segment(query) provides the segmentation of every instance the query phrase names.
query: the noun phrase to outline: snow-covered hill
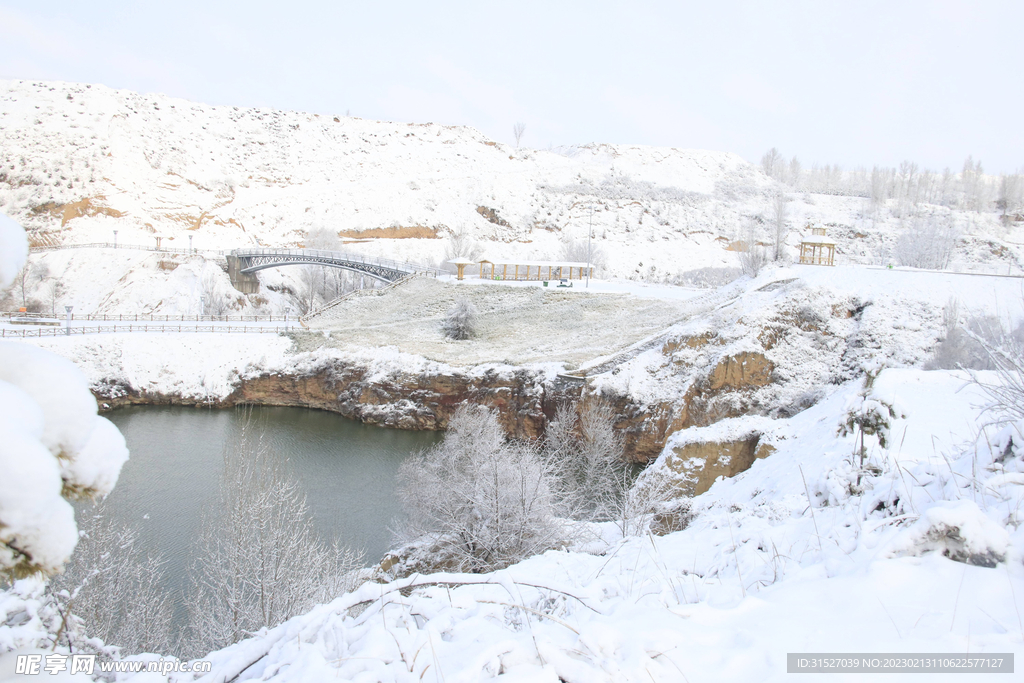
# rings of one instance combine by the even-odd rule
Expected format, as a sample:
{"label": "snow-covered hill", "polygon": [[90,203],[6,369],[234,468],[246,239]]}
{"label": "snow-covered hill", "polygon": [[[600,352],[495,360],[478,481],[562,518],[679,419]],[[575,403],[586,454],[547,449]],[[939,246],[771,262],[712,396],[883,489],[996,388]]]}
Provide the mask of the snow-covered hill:
{"label": "snow-covered hill", "polygon": [[445,236],[463,228],[480,241],[488,256],[502,258],[558,259],[565,239],[585,239],[591,224],[609,276],[662,281],[699,267],[736,265],[734,245],[752,219],[762,240],[767,240],[773,192],[788,198],[789,254],[794,255],[799,231],[809,223],[828,227],[845,262],[879,262],[892,258],[899,235],[924,220],[939,219],[960,237],[951,260],[974,265],[984,262],[1000,272],[1021,272],[1016,243],[1024,238],[998,220],[992,190],[982,212],[964,210],[954,202],[943,205],[916,203],[909,213],[893,200],[880,206],[863,197],[817,194],[779,183],[733,153],[598,144],[557,150],[516,150],[465,127],[372,121],[349,117],[198,104],[159,95],[145,95],[93,85],[8,81],[0,83],[0,209],[29,227],[36,244],[112,242],[153,245],[160,235],[165,246],[206,249],[302,244],[311,230],[326,229],[348,238],[371,238],[351,248],[417,261],[436,262],[444,256]]}

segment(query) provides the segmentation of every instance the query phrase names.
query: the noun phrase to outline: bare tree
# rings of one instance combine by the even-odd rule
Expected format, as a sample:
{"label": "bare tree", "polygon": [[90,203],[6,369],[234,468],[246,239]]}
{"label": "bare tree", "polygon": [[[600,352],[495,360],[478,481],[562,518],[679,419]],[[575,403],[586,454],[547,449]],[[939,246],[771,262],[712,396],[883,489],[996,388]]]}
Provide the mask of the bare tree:
{"label": "bare tree", "polygon": [[607,521],[617,519],[621,502],[629,481],[621,436],[614,428],[615,415],[610,405],[593,397],[581,406],[574,403],[560,405],[546,431],[543,453],[560,482],[559,489],[566,514],[572,518],[594,521]]}
{"label": "bare tree", "polygon": [[752,278],[757,277],[761,270],[766,264],[768,259],[764,248],[759,242],[759,236],[756,222],[749,218],[743,234],[743,250],[738,254],[741,268],[745,274]]}
{"label": "bare tree", "polygon": [[325,301],[324,294],[327,282],[324,266],[305,265],[300,268],[299,277],[301,287],[297,295],[298,308],[301,314],[307,314],[314,310]]}
{"label": "bare tree", "polygon": [[47,301],[51,308],[51,316],[56,317],[56,308],[63,300],[67,293],[67,287],[62,280],[55,278],[49,278],[44,285],[44,293]]}
{"label": "bare tree", "polygon": [[516,146],[517,150],[520,146],[521,140],[526,128],[525,123],[521,122],[514,123],[513,130]]}
{"label": "bare tree", "polygon": [[459,298],[448,311],[442,325],[442,329],[446,337],[456,340],[465,340],[473,338],[477,332],[477,310],[467,298]]}
{"label": "bare tree", "polygon": [[801,184],[802,165],[796,156],[791,159],[789,166],[788,179],[790,185],[794,188],[799,188]]}
{"label": "bare tree", "polygon": [[777,262],[782,260],[784,255],[786,239],[788,235],[789,229],[787,222],[787,204],[789,200],[787,196],[781,192],[777,192],[773,194],[771,201],[771,212],[773,247],[773,260]]}
{"label": "bare tree", "polygon": [[456,267],[448,262],[459,257],[475,260],[479,259],[484,250],[472,236],[469,230],[464,224],[449,233],[444,246],[444,254],[442,267],[448,268],[451,272],[456,272]]}
{"label": "bare tree", "polygon": [[433,555],[438,563],[459,571],[482,572],[505,567],[517,561],[557,546],[564,540],[565,527],[557,518],[559,507],[556,499],[554,474],[530,445],[506,442],[495,412],[485,407],[464,405],[453,415],[443,441],[403,463],[399,471],[399,496],[408,519],[405,535],[408,540],[426,537],[431,539]]}
{"label": "bare tree", "polygon": [[201,279],[201,288],[203,315],[216,316],[220,316],[225,314],[228,308],[225,295],[219,284],[219,270],[211,268],[204,270]]}
{"label": "bare tree", "polygon": [[325,250],[329,251],[339,249],[342,243],[340,236],[334,231],[325,227],[320,227],[309,230],[304,244],[306,248],[310,249]]}
{"label": "bare tree", "polygon": [[566,234],[561,241],[561,251],[560,255],[563,260],[568,262],[589,263],[598,271],[605,267],[607,260],[604,250],[599,246],[585,239],[578,239]]}
{"label": "bare tree", "polygon": [[327,545],[315,531],[304,496],[299,493],[297,483],[287,478],[280,462],[269,453],[268,446],[254,424],[248,422],[238,442],[225,451],[224,474],[219,507],[203,524],[196,561],[189,571],[193,589],[188,601],[190,653],[200,654],[229,645],[263,627],[271,627],[351,589],[362,557],[345,548]]}
{"label": "bare tree", "polygon": [[942,270],[948,267],[959,235],[955,227],[949,220],[932,217],[923,217],[915,220],[912,225],[904,230],[898,238],[894,255],[902,265],[918,268]]}
{"label": "bare tree", "polygon": [[126,655],[147,652],[166,652],[172,647],[171,626],[173,609],[169,594],[162,584],[161,560],[145,553],[137,544],[137,533],[128,527],[112,523],[100,504],[80,529],[81,539],[64,573],[54,578],[49,587],[64,611],[82,619],[86,635],[99,638],[107,644],[120,647]]}
{"label": "bare tree", "polygon": [[763,155],[761,161],[762,169],[767,176],[778,180],[784,169],[785,162],[779,150],[774,147]]}

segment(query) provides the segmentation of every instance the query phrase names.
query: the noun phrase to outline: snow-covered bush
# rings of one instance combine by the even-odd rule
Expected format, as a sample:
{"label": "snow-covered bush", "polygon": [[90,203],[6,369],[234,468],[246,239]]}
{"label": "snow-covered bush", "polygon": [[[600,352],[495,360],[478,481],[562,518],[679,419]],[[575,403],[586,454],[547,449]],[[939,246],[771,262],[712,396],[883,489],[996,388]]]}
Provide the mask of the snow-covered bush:
{"label": "snow-covered bush", "polygon": [[743,240],[745,244],[745,249],[739,253],[739,260],[741,268],[744,274],[755,279],[768,261],[768,255],[764,247],[759,244],[756,223],[750,219],[744,232]]}
{"label": "snow-covered bush", "polygon": [[714,289],[731,283],[744,273],[739,268],[719,267],[705,267],[698,269],[681,272],[672,279],[672,284],[680,286],[707,289]]}
{"label": "snow-covered bush", "polygon": [[408,518],[407,541],[430,536],[435,563],[457,571],[482,572],[501,568],[559,545],[564,537],[564,526],[556,517],[558,511],[555,474],[529,444],[507,443],[495,412],[483,406],[462,405],[453,416],[443,441],[403,463],[399,471],[399,497]]}
{"label": "snow-covered bush", "polygon": [[233,643],[264,627],[272,627],[350,590],[362,556],[343,547],[327,545],[315,531],[304,496],[299,492],[297,482],[287,478],[280,463],[269,454],[266,443],[251,423],[246,425],[239,440],[225,450],[225,468],[218,509],[203,522],[196,562],[190,569],[192,590],[187,599],[189,618],[189,641],[185,648],[196,656]]}
{"label": "snow-covered bush", "polygon": [[[17,577],[36,573],[55,574],[70,556],[79,538],[69,499],[103,497],[111,490],[128,455],[123,438],[111,422],[97,415],[97,404],[82,373],[69,361],[25,343],[0,342],[0,432],[5,436],[0,442],[0,572],[0,576]],[[27,252],[24,230],[11,220],[0,215],[0,286],[7,286],[19,270]]]}
{"label": "snow-covered bush", "polygon": [[614,430],[614,414],[607,404],[595,399],[587,402],[578,410],[575,404],[561,404],[546,431],[543,455],[557,478],[561,502],[566,514],[575,519],[594,521],[618,520],[621,516],[623,500],[631,482],[628,467],[623,457],[623,442],[621,434]]}
{"label": "snow-covered bush", "polygon": [[918,268],[942,270],[948,266],[959,235],[955,227],[949,222],[932,218],[917,220],[914,225],[904,230],[898,238],[894,255],[902,265]]}
{"label": "snow-covered bush", "polygon": [[583,239],[576,239],[571,236],[566,236],[561,243],[560,259],[568,262],[589,263],[593,265],[595,273],[599,272],[607,266],[607,257],[603,250],[591,240]]}
{"label": "snow-covered bush", "polygon": [[121,648],[125,653],[166,652],[172,647],[171,626],[173,608],[169,594],[162,587],[161,559],[146,555],[137,544],[137,532],[125,526],[115,526],[100,507],[83,526],[79,545],[64,573],[52,579],[49,589],[62,610],[81,619],[83,631],[90,637],[97,637],[107,644]]}
{"label": "snow-covered bush", "polygon": [[[881,396],[875,391],[874,384],[885,365],[880,362],[867,362],[864,367],[865,374],[864,387],[859,393],[852,397],[848,404],[838,431],[841,436],[853,435],[859,438],[859,466],[863,470],[866,456],[865,436],[874,436],[880,448],[887,448],[892,420],[904,417],[902,411],[893,399]],[[858,472],[857,481],[859,486],[861,476]]]}
{"label": "snow-covered bush", "polygon": [[477,311],[475,307],[468,299],[460,298],[447,312],[445,319],[442,324],[442,330],[448,338],[456,340],[466,340],[476,336],[477,318]]}

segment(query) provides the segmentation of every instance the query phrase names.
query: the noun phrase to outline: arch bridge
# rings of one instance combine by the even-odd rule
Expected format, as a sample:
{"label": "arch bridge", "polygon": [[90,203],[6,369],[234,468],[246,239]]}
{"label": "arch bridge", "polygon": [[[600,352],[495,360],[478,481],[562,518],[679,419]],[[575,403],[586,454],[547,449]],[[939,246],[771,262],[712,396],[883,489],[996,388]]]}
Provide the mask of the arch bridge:
{"label": "arch bridge", "polygon": [[443,272],[438,269],[414,263],[375,258],[347,252],[305,249],[260,248],[233,249],[227,256],[228,272],[232,285],[241,293],[257,293],[259,286],[259,281],[255,274],[258,270],[293,265],[316,265],[339,268],[359,273],[384,282],[392,282],[412,274],[421,274],[435,277]]}

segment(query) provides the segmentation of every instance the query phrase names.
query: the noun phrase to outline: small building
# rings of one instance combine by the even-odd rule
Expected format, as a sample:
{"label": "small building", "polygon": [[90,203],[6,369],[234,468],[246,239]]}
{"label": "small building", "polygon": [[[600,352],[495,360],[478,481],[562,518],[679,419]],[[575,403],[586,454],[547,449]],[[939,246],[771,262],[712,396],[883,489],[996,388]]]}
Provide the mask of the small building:
{"label": "small building", "polygon": [[835,250],[835,242],[827,237],[825,228],[815,227],[811,229],[811,235],[802,238],[800,244],[800,256],[799,263],[804,264],[834,266]]}
{"label": "small building", "polygon": [[540,280],[583,279],[589,275],[592,279],[594,266],[585,262],[535,261],[501,261],[485,259],[480,261],[480,278],[499,280]]}

